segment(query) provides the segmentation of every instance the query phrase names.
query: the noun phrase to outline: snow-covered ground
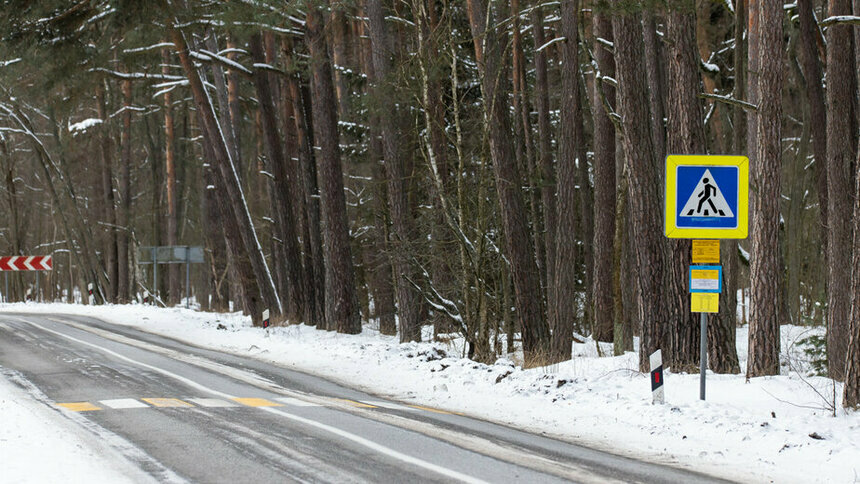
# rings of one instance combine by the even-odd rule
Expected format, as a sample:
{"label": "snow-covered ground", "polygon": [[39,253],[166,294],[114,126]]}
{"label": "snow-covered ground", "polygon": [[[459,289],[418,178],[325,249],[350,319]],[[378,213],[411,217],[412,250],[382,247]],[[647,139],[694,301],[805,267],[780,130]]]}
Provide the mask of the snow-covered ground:
{"label": "snow-covered ground", "polygon": [[131,464],[112,444],[128,448],[128,444],[116,436],[103,434],[97,438],[93,433],[82,431],[82,426],[87,424],[79,414],[68,413],[68,419],[46,405],[47,397],[13,371],[0,367],[0,483],[42,483],[55,482],[78,483],[126,483],[155,481]]}
{"label": "snow-covered ground", "polygon": [[[679,374],[666,372],[666,405],[651,405],[649,377],[638,372],[638,355],[632,353],[616,357],[598,357],[594,342],[574,346],[574,360],[544,368],[523,370],[504,358],[489,366],[462,358],[462,341],[398,344],[397,340],[367,328],[361,335],[342,335],[305,326],[275,327],[267,331],[250,327],[250,320],[238,314],[217,314],[178,309],[158,309],[139,305],[99,307],[29,303],[0,305],[2,312],[47,312],[89,315],[197,344],[259,359],[322,376],[393,399],[451,410],[630,456],[675,465],[746,482],[857,482],[860,478],[860,413],[841,410],[841,386],[826,378],[805,376],[804,356],[796,342],[816,331],[804,327],[782,327],[783,375],[746,380],[743,375],[708,375],[707,402],[699,401],[699,374]],[[1,415],[0,454],[7,457],[7,449],[26,445],[25,429],[31,426],[46,434],[49,425],[34,416],[53,413],[27,402],[6,383],[0,386]],[[18,467],[39,466],[45,461],[29,452],[16,452]],[[87,460],[92,467],[101,465],[88,451],[77,446],[77,453],[68,451],[65,458]],[[738,350],[743,368],[747,349],[747,328],[738,329]],[[9,430],[4,423],[27,411],[33,416]],[[102,482],[116,482],[106,474]]]}

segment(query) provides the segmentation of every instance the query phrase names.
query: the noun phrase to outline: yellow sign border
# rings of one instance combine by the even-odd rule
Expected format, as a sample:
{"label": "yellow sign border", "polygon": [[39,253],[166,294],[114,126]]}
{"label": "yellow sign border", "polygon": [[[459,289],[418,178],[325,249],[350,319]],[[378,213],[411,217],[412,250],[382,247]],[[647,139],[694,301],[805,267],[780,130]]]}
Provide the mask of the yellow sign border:
{"label": "yellow sign border", "polygon": [[[664,235],[669,238],[712,239],[744,239],[748,237],[749,207],[749,159],[744,156],[716,155],[669,155],[666,159],[666,164],[664,191]],[[733,229],[719,228],[706,228],[694,229],[677,227],[676,212],[677,203],[676,182],[677,166],[738,166],[738,227]]]}

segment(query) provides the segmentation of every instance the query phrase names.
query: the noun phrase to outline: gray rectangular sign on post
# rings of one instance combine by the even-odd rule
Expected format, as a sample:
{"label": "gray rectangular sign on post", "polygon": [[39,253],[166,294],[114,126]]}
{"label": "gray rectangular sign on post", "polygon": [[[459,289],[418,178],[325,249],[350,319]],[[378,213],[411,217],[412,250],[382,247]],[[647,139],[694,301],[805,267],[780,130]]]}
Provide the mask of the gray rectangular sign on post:
{"label": "gray rectangular sign on post", "polygon": [[204,254],[203,247],[199,246],[145,246],[139,248],[138,257],[138,264],[143,265],[153,265],[153,296],[157,298],[158,290],[158,264],[186,264],[186,309],[189,305],[190,293],[190,263],[204,263]]}
{"label": "gray rectangular sign on post", "polygon": [[160,264],[199,263],[204,263],[204,255],[203,248],[199,246],[166,246],[152,247],[148,246],[139,248],[139,264],[153,264],[154,261]]}

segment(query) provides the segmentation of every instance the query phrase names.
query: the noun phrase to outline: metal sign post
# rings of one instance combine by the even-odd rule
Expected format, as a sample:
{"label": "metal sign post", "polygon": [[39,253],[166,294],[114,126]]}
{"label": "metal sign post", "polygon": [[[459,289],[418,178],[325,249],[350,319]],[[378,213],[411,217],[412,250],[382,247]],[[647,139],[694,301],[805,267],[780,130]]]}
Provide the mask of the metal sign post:
{"label": "metal sign post", "polygon": [[153,277],[152,292],[153,300],[157,300],[158,294],[158,266],[161,264],[186,264],[186,288],[185,307],[190,308],[190,265],[194,263],[204,263],[204,255],[203,248],[199,246],[148,246],[146,247],[140,247],[138,260],[140,265],[153,265]]}
{"label": "metal sign post", "polygon": [[719,309],[719,295],[722,289],[722,266],[702,264],[719,264],[719,239],[744,239],[748,236],[749,160],[743,156],[672,155],[666,158],[664,213],[664,233],[667,238],[710,239],[717,240],[694,240],[692,246],[692,263],[690,267],[688,284],[690,294],[691,312],[700,312],[700,399],[705,401],[706,391],[707,347],[707,313],[717,313]]}

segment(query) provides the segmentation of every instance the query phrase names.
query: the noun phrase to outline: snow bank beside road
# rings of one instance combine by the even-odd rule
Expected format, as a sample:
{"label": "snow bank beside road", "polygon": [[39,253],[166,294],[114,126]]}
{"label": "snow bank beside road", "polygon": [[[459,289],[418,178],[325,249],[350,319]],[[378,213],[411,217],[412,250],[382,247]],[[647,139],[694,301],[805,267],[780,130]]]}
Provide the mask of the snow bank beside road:
{"label": "snow bank beside road", "polygon": [[44,483],[53,482],[76,483],[113,483],[152,482],[147,476],[101,443],[84,429],[64,418],[55,410],[34,399],[33,395],[11,381],[16,380],[25,385],[29,384],[13,372],[0,367],[0,457],[0,481],[10,483]]}
{"label": "snow bank beside road", "polygon": [[[666,405],[651,406],[649,378],[637,372],[638,356],[634,353],[612,358],[598,358],[593,344],[575,346],[576,359],[547,368],[523,370],[504,359],[493,365],[483,365],[461,358],[460,342],[398,344],[396,339],[366,329],[362,335],[342,335],[304,326],[270,328],[268,332],[250,326],[250,320],[237,314],[214,314],[175,309],[158,309],[139,305],[95,307],[70,305],[0,305],[3,312],[45,312],[89,315],[200,345],[249,356],[323,376],[394,399],[452,410],[644,459],[673,464],[732,479],[756,482],[854,482],[860,474],[860,413],[838,412],[834,418],[825,407],[835,390],[837,403],[841,398],[841,387],[824,378],[803,378],[793,371],[781,376],[747,380],[741,375],[708,375],[708,401],[698,401],[698,375],[666,373]],[[783,327],[783,348],[788,351],[806,328]],[[737,343],[743,367],[746,357],[746,328],[740,329]]]}

